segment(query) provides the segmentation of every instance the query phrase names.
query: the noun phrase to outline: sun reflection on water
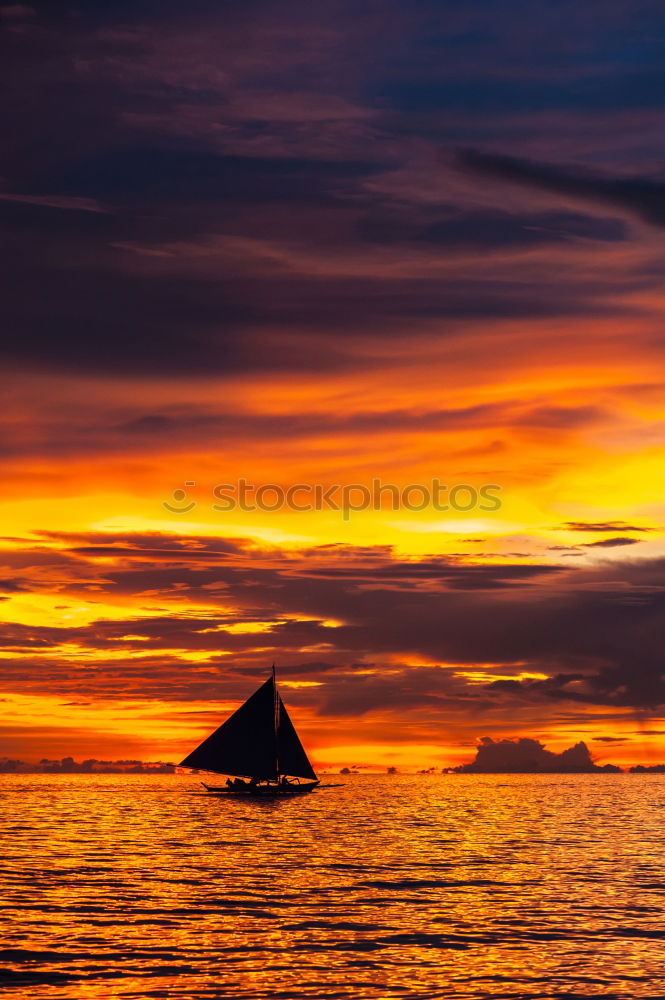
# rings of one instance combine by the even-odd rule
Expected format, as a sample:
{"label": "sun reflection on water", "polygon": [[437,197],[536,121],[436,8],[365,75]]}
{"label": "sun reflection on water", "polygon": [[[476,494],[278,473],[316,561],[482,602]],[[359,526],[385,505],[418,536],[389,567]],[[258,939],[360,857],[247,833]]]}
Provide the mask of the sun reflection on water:
{"label": "sun reflection on water", "polygon": [[1,776],[0,787],[4,851],[0,866],[5,928],[0,981],[43,997],[72,998],[331,997],[461,997],[650,996],[665,990],[661,811],[665,801],[665,778],[658,776],[349,776],[342,787],[323,789],[303,799],[280,801],[223,800],[205,796],[195,777],[128,775]]}

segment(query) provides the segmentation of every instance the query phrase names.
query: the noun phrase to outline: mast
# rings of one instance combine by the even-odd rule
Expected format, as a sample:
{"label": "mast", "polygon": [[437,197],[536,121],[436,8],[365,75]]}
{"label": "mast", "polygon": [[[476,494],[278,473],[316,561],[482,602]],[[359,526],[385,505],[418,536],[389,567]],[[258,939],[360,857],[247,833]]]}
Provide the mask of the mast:
{"label": "mast", "polygon": [[277,780],[279,783],[280,774],[279,745],[280,711],[280,700],[276,684],[276,671],[275,664],[273,661],[272,668],[273,694],[274,700],[273,725],[274,733],[275,761],[275,771]]}

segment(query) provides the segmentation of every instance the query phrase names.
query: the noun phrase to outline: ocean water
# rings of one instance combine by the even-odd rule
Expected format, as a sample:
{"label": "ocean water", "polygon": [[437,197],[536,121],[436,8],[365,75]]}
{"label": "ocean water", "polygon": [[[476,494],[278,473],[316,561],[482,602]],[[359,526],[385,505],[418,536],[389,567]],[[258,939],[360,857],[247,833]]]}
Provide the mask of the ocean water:
{"label": "ocean water", "polygon": [[431,998],[665,997],[665,775],[329,777],[346,785],[289,801],[227,800],[202,795],[195,776],[4,775],[0,777],[0,900],[3,909],[0,982],[13,997],[85,999],[99,998]]}

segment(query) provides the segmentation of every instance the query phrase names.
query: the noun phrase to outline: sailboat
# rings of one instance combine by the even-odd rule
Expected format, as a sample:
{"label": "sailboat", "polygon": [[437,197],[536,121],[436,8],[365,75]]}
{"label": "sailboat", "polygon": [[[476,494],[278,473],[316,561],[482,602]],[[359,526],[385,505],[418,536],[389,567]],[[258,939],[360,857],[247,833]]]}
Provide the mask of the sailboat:
{"label": "sailboat", "polygon": [[204,784],[206,791],[230,795],[275,796],[291,796],[311,792],[319,782],[281,698],[276,683],[274,664],[271,675],[248,700],[181,762],[179,766],[204,770],[229,776],[225,785],[219,786]]}

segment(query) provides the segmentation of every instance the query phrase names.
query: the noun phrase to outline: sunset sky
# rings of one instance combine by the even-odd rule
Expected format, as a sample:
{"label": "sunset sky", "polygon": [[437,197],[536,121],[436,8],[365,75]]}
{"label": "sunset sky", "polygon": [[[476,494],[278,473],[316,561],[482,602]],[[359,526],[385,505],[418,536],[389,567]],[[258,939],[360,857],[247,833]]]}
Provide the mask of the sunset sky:
{"label": "sunset sky", "polygon": [[[556,751],[584,739],[601,763],[665,762],[665,342],[662,3],[618,0],[450,0],[246,3],[99,0],[93,4],[13,4],[0,7],[6,75],[0,203],[3,218],[2,459],[0,756],[179,759],[255,689],[276,661],[285,701],[316,766],[443,767],[470,759],[478,737],[534,736]],[[242,479],[259,486],[372,484],[496,486],[500,509],[356,511],[216,510],[215,487]]]}

